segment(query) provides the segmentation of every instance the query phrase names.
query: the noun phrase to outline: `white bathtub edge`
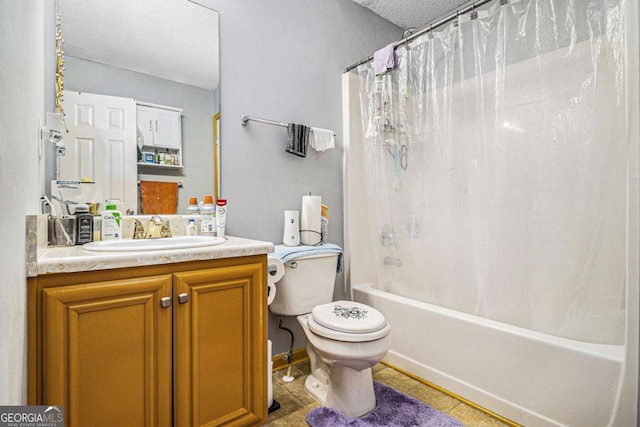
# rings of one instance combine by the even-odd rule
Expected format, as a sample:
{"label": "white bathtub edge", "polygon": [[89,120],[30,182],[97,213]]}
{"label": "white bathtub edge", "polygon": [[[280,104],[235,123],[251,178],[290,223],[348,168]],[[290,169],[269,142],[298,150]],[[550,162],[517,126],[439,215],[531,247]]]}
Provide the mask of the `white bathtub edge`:
{"label": "white bathtub edge", "polygon": [[[523,425],[558,427],[600,427],[605,425],[615,410],[625,356],[625,346],[593,344],[568,340],[513,326],[398,296],[374,288],[371,283],[352,286],[354,299],[379,309],[392,324],[392,346],[385,359],[389,363],[414,374],[497,414]],[[436,328],[414,328],[413,322],[435,324]]]}

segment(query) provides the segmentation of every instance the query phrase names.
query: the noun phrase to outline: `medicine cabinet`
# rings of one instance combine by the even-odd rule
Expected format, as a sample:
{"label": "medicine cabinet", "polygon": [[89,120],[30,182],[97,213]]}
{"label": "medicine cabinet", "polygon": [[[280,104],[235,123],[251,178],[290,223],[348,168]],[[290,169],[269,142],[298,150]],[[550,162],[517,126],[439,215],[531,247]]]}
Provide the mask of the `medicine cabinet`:
{"label": "medicine cabinet", "polygon": [[182,158],[181,115],[182,110],[177,108],[136,101],[137,142],[140,152],[138,164],[142,166],[178,168],[183,167]]}

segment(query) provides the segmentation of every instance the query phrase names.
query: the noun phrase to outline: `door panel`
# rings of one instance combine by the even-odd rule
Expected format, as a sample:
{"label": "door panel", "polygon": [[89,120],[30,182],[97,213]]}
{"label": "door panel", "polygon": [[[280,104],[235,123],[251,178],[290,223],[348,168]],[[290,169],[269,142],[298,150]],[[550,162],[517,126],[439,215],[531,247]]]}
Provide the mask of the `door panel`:
{"label": "door panel", "polygon": [[102,200],[109,199],[120,200],[117,207],[123,212],[130,208],[137,212],[137,160],[136,137],[136,105],[134,99],[94,94],[64,91],[64,107],[67,114],[67,125],[69,132],[63,139],[67,148],[66,155],[60,158],[60,179],[71,180],[90,179],[100,184],[102,189]]}

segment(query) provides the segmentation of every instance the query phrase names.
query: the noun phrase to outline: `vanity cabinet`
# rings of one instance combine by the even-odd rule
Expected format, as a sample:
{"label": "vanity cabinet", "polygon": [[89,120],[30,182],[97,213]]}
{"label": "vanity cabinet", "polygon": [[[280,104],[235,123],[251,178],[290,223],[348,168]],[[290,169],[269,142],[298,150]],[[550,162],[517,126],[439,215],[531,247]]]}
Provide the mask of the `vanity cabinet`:
{"label": "vanity cabinet", "polygon": [[28,402],[33,405],[64,405],[66,426],[145,426],[258,425],[266,420],[266,341],[266,255],[242,257],[100,271],[43,275],[29,279],[29,365]]}

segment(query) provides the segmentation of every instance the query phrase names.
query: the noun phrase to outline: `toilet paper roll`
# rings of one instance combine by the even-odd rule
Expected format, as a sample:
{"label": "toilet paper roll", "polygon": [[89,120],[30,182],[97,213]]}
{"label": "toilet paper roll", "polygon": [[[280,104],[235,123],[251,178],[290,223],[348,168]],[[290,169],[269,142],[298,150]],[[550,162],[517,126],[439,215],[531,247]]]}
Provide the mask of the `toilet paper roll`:
{"label": "toilet paper roll", "polygon": [[317,245],[321,240],[321,196],[303,196],[302,201],[302,212],[300,222],[301,231],[300,236],[301,243],[304,245]]}
{"label": "toilet paper roll", "polygon": [[267,278],[269,284],[274,284],[280,280],[283,276],[285,271],[284,265],[280,259],[273,257],[268,257],[268,271]]}

